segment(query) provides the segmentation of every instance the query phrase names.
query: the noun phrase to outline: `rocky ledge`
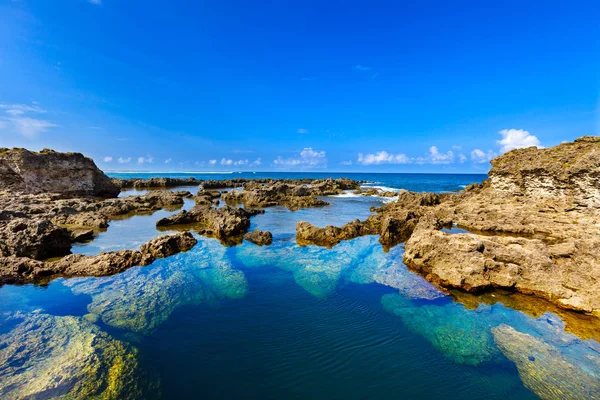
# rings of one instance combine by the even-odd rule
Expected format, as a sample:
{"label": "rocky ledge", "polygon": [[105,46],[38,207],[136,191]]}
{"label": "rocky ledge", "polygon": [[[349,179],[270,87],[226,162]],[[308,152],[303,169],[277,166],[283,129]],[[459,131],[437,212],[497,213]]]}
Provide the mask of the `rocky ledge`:
{"label": "rocky ledge", "polygon": [[[360,190],[360,183],[346,178],[339,179],[309,180],[264,180],[244,181],[243,188],[225,193],[221,196],[222,200],[231,205],[242,204],[246,207],[260,207],[283,206],[293,211],[304,208],[325,206],[330,204],[316,196],[322,196],[342,194],[347,190]],[[231,185],[235,182],[225,182],[224,185]],[[206,190],[208,181],[203,186]],[[213,187],[212,182],[208,187]]]}
{"label": "rocky ledge", "polygon": [[113,178],[111,182],[121,189],[125,189],[132,188],[137,189],[162,188],[184,186],[194,186],[199,185],[203,182],[192,177],[188,178],[172,178],[160,177],[158,178],[150,178],[146,179],[134,178],[127,179]]}
{"label": "rocky ledge", "polygon": [[0,284],[17,283],[26,283],[32,281],[39,281],[57,275],[69,277],[76,276],[104,276],[118,273],[137,265],[142,266],[149,265],[158,258],[164,258],[177,253],[191,249],[198,242],[189,231],[159,236],[141,246],[140,250],[123,250],[102,253],[95,256],[89,256],[78,254],[72,254],[55,261],[41,261],[30,258],[12,256],[0,257]]}
{"label": "rocky ledge", "polygon": [[[457,288],[473,292],[501,288],[542,297],[561,307],[600,316],[600,176],[600,137],[583,137],[572,143],[565,143],[549,149],[528,148],[511,151],[493,160],[488,181],[470,186],[460,193],[439,195],[401,192],[397,201],[385,205],[365,221],[355,221],[342,227],[317,228],[302,222],[297,225],[298,244],[336,245],[339,241],[366,234],[379,234],[383,245],[392,245],[405,241],[404,263],[442,288]],[[453,226],[463,229],[458,232],[441,228]]]}

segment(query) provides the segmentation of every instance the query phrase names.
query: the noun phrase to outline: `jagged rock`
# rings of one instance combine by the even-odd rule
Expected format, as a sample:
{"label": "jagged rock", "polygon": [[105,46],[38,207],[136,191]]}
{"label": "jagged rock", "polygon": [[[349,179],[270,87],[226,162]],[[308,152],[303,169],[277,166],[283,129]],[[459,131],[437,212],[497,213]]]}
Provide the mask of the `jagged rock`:
{"label": "jagged rock", "polygon": [[143,245],[140,250],[123,250],[102,253],[94,256],[90,256],[79,254],[71,254],[58,260],[44,262],[25,257],[0,257],[0,284],[15,283],[21,283],[38,280],[59,274],[63,276],[103,276],[115,274],[126,270],[134,266],[147,266],[157,258],[162,258],[191,249],[197,242],[190,232],[179,232],[160,236]]}
{"label": "jagged rock", "polygon": [[158,178],[152,178],[144,179],[136,178],[126,179],[112,178],[112,182],[121,189],[130,188],[142,189],[164,187],[191,186],[200,185],[202,181],[192,177],[188,178],[174,178],[160,177]]}
{"label": "jagged rock", "polygon": [[181,232],[172,234],[160,236],[141,246],[140,251],[144,254],[149,254],[155,258],[164,258],[180,252],[190,250],[197,242],[197,241],[190,232]]}
{"label": "jagged rock", "polygon": [[270,231],[254,230],[256,231],[249,232],[244,235],[244,239],[257,245],[261,246],[266,245],[270,245],[272,242],[272,235]]}
{"label": "jagged rock", "polygon": [[0,221],[0,256],[7,256],[28,257],[36,259],[42,259],[64,255],[69,253],[71,248],[71,236],[69,231],[64,228],[59,227],[46,220],[41,219],[19,218],[14,218],[9,221]]}
{"label": "jagged rock", "polygon": [[95,164],[92,159],[84,157],[81,153],[61,153],[46,149],[39,152],[33,152],[23,149],[16,148],[12,149],[0,148],[0,190],[6,190],[30,193],[58,193],[68,196],[84,196],[115,197],[119,194],[120,190]]}
{"label": "jagged rock", "polygon": [[370,220],[361,223],[358,219],[340,227],[330,226],[323,228],[318,228],[307,222],[303,221],[299,221],[296,225],[296,239],[299,245],[303,245],[314,244],[327,247],[332,247],[344,240],[349,240],[361,236],[380,233],[380,224],[374,223]]}
{"label": "jagged rock", "polygon": [[181,225],[188,225],[200,234],[211,237],[215,237],[226,244],[234,244],[241,243],[243,236],[248,230],[250,226],[250,217],[260,213],[264,213],[264,210],[251,210],[226,206],[218,209],[211,207],[197,205],[188,211],[184,210],[174,215],[160,219],[156,224],[157,227],[165,227]]}
{"label": "jagged rock", "polygon": [[92,240],[94,237],[94,231],[90,229],[86,230],[80,230],[72,231],[71,234],[71,240],[74,242],[84,242]]}
{"label": "jagged rock", "polygon": [[[569,359],[569,352],[563,352],[558,348],[545,342],[542,338],[519,332],[510,326],[503,324],[492,329],[495,343],[506,356],[516,364],[520,376],[525,386],[542,399],[592,399],[600,397],[600,357],[597,349],[586,355],[587,359],[578,357]],[[592,364],[592,368],[586,368],[581,365],[582,361]]]}

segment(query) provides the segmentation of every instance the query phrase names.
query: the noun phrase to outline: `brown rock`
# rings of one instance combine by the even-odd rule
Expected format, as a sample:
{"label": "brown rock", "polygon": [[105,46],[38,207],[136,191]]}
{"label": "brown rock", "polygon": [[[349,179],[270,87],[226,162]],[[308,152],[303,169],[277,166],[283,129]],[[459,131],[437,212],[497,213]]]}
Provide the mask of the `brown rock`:
{"label": "brown rock", "polygon": [[255,230],[256,231],[249,232],[244,235],[244,239],[255,244],[260,246],[272,244],[272,235],[269,231]]}
{"label": "brown rock", "polygon": [[33,152],[23,149],[13,148],[15,149],[0,149],[0,190],[6,190],[30,193],[58,193],[68,196],[83,196],[116,197],[120,191],[104,173],[98,169],[92,159],[84,157],[81,153],[61,153],[46,149],[40,152]]}

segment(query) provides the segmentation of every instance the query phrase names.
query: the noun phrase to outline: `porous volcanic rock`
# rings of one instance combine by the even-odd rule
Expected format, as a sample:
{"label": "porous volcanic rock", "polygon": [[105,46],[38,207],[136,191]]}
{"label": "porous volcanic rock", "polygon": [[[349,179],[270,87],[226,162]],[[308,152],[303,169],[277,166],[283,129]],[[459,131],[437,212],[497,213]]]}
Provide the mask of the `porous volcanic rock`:
{"label": "porous volcanic rock", "polygon": [[147,179],[135,178],[126,179],[118,178],[112,178],[112,182],[118,187],[122,189],[131,188],[139,189],[156,188],[162,188],[182,186],[193,186],[201,184],[203,181],[192,177],[188,178],[178,178],[156,177]]}
{"label": "porous volcanic rock", "polygon": [[85,157],[79,153],[61,153],[46,149],[39,152],[32,152],[25,149],[16,148],[12,149],[0,148],[0,190],[9,190],[13,192],[38,193],[58,193],[70,197],[81,196],[115,197],[119,194],[120,190],[95,164],[92,159]]}
{"label": "porous volcanic rock", "polygon": [[249,232],[244,235],[244,239],[255,244],[260,246],[272,244],[272,235],[270,231],[254,230],[256,231]]}
{"label": "porous volcanic rock", "polygon": [[62,276],[104,276],[118,273],[137,265],[145,266],[151,263],[157,258],[163,258],[192,248],[198,242],[189,231],[158,236],[142,246],[140,250],[120,250],[112,252],[107,252],[92,256],[77,254],[72,254],[55,261],[39,261],[26,257],[18,257],[14,256],[0,257],[0,284],[15,283],[22,283],[39,280],[60,274]]}
{"label": "porous volcanic rock", "polygon": [[217,238],[225,244],[237,244],[241,243],[244,234],[247,233],[250,226],[250,217],[260,213],[264,213],[264,210],[256,210],[237,208],[226,206],[218,209],[213,207],[201,205],[197,205],[189,210],[184,210],[176,214],[160,219],[156,224],[157,227],[191,228],[202,235]]}
{"label": "porous volcanic rock", "polygon": [[67,229],[59,227],[47,220],[36,218],[24,218],[19,217],[6,220],[0,220],[0,256],[7,256],[28,257],[36,259],[42,259],[70,254],[71,244],[71,234]]}

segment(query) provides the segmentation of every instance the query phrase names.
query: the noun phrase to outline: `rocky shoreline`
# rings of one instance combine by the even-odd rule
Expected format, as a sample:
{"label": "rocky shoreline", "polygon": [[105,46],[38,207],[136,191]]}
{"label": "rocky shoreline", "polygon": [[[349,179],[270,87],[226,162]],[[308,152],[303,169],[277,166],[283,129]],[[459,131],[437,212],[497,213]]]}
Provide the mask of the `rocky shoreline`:
{"label": "rocky shoreline", "polygon": [[[195,242],[189,231],[216,238],[225,245],[236,245],[246,240],[259,245],[268,245],[274,240],[270,232],[250,232],[250,219],[268,207],[281,206],[293,211],[309,207],[323,207],[329,204],[321,197],[351,192],[357,194],[396,197],[365,220],[356,220],[339,227],[316,227],[307,222],[297,222],[297,244],[332,247],[343,241],[366,235],[377,235],[385,249],[405,242],[404,264],[442,289],[457,289],[476,293],[497,288],[541,297],[562,308],[600,316],[600,180],[600,137],[584,137],[575,141],[547,149],[530,148],[511,151],[493,160],[488,180],[455,193],[383,193],[374,189],[362,190],[359,182],[348,179],[295,180],[235,179],[221,181],[165,178],[137,179],[109,179],[88,159],[79,154],[64,154],[46,150],[36,153],[21,149],[1,149],[0,157],[0,283],[26,282],[54,275],[100,275],[116,273],[134,265],[145,265],[154,259],[189,249]],[[91,240],[96,232],[107,228],[112,218],[147,213],[162,209],[176,210],[184,205],[184,199],[192,199],[197,205],[156,221],[157,229],[180,231],[174,235],[159,236],[139,249],[105,253],[92,257],[69,255],[72,242]],[[152,189],[143,195],[117,198],[120,188]],[[162,189],[199,185],[197,193]],[[452,227],[463,229],[457,233]]]}
{"label": "rocky shoreline", "polygon": [[[355,221],[340,227],[317,228],[300,221],[297,226],[297,243],[329,246],[361,235],[379,234],[382,245],[389,246],[405,241],[404,264],[441,288],[456,288],[474,293],[499,288],[542,297],[563,308],[600,316],[600,198],[600,137],[583,137],[572,143],[565,143],[549,149],[530,148],[511,151],[493,160],[488,181],[471,185],[460,193],[444,194],[402,192],[396,201],[377,209],[375,214],[364,221]],[[460,227],[467,233],[454,233],[444,228]]]}

